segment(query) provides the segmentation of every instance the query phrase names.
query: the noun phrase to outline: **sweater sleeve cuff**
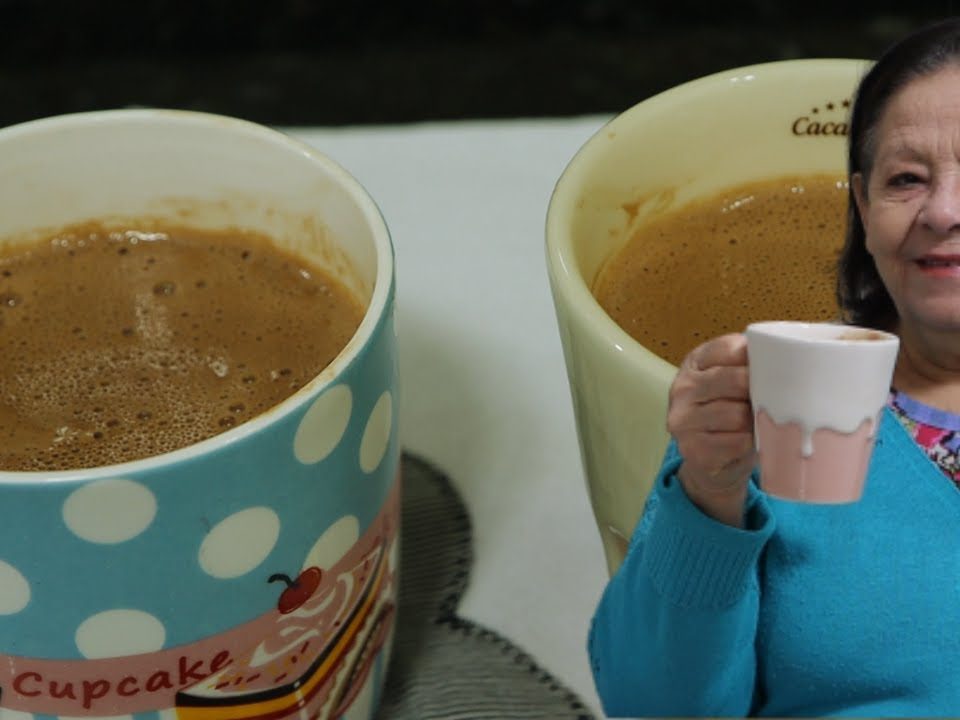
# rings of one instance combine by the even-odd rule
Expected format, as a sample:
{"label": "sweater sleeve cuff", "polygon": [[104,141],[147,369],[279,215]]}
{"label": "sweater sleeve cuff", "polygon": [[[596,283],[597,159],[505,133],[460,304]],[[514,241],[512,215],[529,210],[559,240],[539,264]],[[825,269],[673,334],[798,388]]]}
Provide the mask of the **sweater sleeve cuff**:
{"label": "sweater sleeve cuff", "polygon": [[707,516],[690,501],[675,474],[681,461],[677,458],[668,461],[661,470],[654,487],[659,496],[657,513],[648,531],[642,563],[655,588],[665,599],[681,607],[722,608],[735,604],[756,580],[758,558],[774,530],[775,521],[763,496],[751,482],[745,510],[748,528],[740,529],[718,522]]}

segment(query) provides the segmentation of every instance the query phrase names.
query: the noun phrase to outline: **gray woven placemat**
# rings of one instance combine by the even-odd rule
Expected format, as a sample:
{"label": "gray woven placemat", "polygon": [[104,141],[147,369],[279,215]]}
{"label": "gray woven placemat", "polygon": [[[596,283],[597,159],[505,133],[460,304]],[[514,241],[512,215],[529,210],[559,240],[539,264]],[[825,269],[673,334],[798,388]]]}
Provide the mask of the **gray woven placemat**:
{"label": "gray woven placemat", "polygon": [[403,458],[403,490],[399,598],[395,642],[377,720],[537,720],[594,720],[580,699],[509,639],[455,614],[468,580],[472,559],[471,528],[466,509],[447,477],[421,459],[406,453]]}

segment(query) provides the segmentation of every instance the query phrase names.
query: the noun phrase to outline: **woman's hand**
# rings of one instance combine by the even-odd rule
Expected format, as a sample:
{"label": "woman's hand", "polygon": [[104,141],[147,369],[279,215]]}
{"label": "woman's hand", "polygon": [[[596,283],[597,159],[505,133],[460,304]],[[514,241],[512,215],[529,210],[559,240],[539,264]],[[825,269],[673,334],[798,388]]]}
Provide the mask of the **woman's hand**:
{"label": "woman's hand", "polygon": [[706,514],[726,524],[742,527],[749,479],[755,460],[752,410],[750,405],[746,338],[741,334],[730,334],[715,338],[695,348],[684,360],[669,392],[667,428],[675,440],[683,459],[678,475],[688,497]]}

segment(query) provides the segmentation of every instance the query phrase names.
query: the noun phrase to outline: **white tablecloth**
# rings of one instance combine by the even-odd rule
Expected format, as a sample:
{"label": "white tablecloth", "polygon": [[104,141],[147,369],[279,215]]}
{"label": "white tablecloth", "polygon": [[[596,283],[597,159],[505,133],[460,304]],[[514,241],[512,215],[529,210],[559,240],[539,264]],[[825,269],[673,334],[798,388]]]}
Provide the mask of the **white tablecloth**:
{"label": "white tablecloth", "polygon": [[397,255],[399,345],[402,383],[400,407],[402,443],[446,471],[468,506],[474,529],[475,566],[459,613],[504,634],[578,694],[600,716],[585,649],[587,625],[606,578],[603,554],[583,480],[570,397],[547,277],[544,250],[544,217],[554,184],[575,152],[608,118],[596,116],[571,119],[448,123],[382,127],[286,129],[340,163],[364,185],[380,206],[391,232]]}

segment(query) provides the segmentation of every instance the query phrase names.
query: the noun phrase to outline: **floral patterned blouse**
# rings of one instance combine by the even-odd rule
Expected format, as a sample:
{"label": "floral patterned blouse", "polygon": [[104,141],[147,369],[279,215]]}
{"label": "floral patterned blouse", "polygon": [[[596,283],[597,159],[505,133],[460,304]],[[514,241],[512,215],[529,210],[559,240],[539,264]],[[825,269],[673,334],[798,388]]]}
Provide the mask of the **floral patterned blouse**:
{"label": "floral patterned blouse", "polygon": [[960,488],[960,415],[937,409],[922,403],[893,389],[888,397],[888,405],[903,425],[932,461]]}

